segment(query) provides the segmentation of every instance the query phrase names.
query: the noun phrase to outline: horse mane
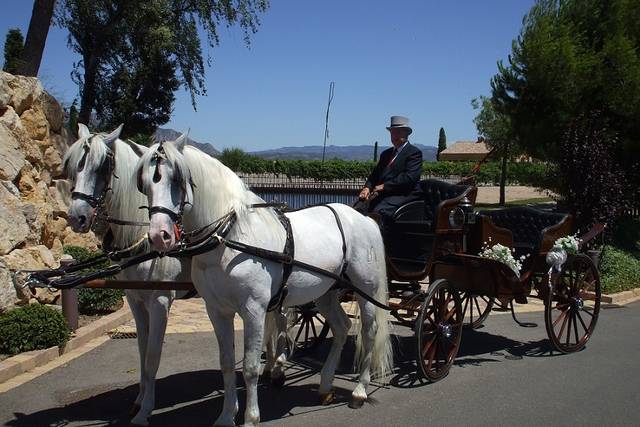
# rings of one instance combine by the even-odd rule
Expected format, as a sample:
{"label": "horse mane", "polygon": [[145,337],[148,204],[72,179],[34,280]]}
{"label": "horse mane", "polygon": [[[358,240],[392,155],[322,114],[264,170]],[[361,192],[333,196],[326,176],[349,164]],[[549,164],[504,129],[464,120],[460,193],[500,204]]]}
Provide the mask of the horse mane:
{"label": "horse mane", "polygon": [[[233,209],[237,215],[237,222],[234,228],[235,234],[250,235],[253,231],[247,217],[249,211],[253,215],[258,215],[262,220],[261,227],[267,226],[269,230],[277,231],[281,229],[281,225],[277,216],[272,209],[252,209],[251,205],[255,203],[264,203],[264,200],[248,189],[244,182],[230,169],[218,160],[203,152],[195,147],[187,145],[181,154],[177,149],[174,143],[162,143],[166,159],[180,176],[184,186],[188,186],[190,181],[194,183],[192,204],[184,218],[184,224],[187,231],[199,228],[224,216]],[[145,177],[150,177],[151,158],[160,146],[156,143],[140,160],[136,174],[140,173],[140,168]],[[148,180],[143,180],[145,186]]]}
{"label": "horse mane", "polygon": [[[148,221],[147,213],[138,207],[146,204],[146,197],[137,190],[134,172],[139,158],[127,142],[117,139],[114,143],[115,169],[110,182],[106,184],[112,190],[107,192],[105,199],[106,214],[111,217],[124,220],[135,221]],[[108,154],[108,149],[102,138],[107,134],[101,133],[87,138],[81,138],[69,147],[63,159],[64,170],[68,178],[75,180],[79,163],[84,153],[84,143],[89,141],[89,153],[88,157],[95,166],[102,164]],[[109,224],[114,237],[113,244],[117,247],[127,247],[138,241],[146,231],[146,227],[136,226],[125,226]]]}

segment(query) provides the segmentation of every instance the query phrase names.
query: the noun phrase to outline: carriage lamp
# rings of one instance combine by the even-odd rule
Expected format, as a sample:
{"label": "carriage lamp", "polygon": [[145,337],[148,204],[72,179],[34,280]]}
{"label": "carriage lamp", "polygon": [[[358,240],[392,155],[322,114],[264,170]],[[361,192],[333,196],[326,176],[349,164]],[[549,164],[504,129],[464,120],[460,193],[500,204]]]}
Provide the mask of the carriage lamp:
{"label": "carriage lamp", "polygon": [[459,208],[464,212],[465,216],[465,223],[468,224],[474,224],[476,219],[475,215],[473,211],[473,205],[469,198],[465,196],[462,200],[459,205]]}
{"label": "carriage lamp", "polygon": [[465,221],[465,212],[458,206],[450,211],[448,219],[449,225],[453,228],[460,228],[464,225]]}

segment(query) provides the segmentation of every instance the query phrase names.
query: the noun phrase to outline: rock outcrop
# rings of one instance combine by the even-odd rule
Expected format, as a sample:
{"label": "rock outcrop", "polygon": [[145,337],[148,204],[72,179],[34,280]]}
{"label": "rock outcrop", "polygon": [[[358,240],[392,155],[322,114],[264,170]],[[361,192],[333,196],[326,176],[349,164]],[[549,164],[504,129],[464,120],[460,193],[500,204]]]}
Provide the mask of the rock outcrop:
{"label": "rock outcrop", "polygon": [[[72,142],[64,125],[64,111],[58,102],[44,90],[38,79],[13,75],[0,71],[0,277],[0,313],[15,304],[26,303],[34,296],[20,287],[17,279],[15,284],[11,272],[22,269],[56,268],[62,253],[63,245],[76,245],[97,249],[97,240],[92,234],[80,235],[73,233],[67,224],[66,216],[69,191],[69,185],[62,175],[62,158],[68,145]],[[48,292],[38,292],[35,296],[42,303],[52,303],[59,299],[57,295]]]}

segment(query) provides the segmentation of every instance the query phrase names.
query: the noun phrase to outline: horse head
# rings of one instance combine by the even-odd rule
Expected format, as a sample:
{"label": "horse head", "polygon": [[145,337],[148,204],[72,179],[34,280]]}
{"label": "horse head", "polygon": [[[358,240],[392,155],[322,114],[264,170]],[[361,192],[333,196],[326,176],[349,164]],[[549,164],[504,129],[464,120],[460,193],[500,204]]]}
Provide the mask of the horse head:
{"label": "horse head", "polygon": [[186,206],[191,204],[193,197],[193,192],[189,169],[187,165],[183,154],[187,139],[187,134],[183,134],[174,141],[166,141],[153,145],[138,163],[136,172],[138,189],[147,196],[149,207],[149,238],[154,248],[162,253],[173,249],[182,238],[182,219]]}
{"label": "horse head", "polygon": [[[119,179],[115,172],[116,168],[116,144],[122,129],[122,124],[109,134],[91,134],[85,125],[79,123],[78,128],[79,139],[66,151],[63,162],[63,166],[67,177],[71,182],[71,201],[68,214],[69,224],[75,232],[85,233],[90,230],[111,188],[114,179]],[[127,140],[126,144],[138,158],[143,155],[147,149]]]}

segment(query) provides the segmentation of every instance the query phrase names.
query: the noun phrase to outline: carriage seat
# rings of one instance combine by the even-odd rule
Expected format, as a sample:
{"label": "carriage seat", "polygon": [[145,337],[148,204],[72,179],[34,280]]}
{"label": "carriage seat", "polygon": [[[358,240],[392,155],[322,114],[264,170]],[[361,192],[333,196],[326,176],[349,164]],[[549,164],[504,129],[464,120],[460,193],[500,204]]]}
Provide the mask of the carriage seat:
{"label": "carriage seat", "polygon": [[454,199],[460,196],[469,189],[470,186],[452,184],[434,179],[428,179],[420,181],[419,186],[420,192],[415,196],[421,199],[406,203],[396,210],[393,216],[393,223],[398,223],[423,226],[434,233],[440,203],[445,200]]}
{"label": "carriage seat", "polygon": [[418,200],[411,201],[398,208],[392,218],[392,222],[385,228],[384,237],[387,255],[398,269],[404,272],[416,272],[424,270],[432,252],[439,209],[442,202],[459,197],[472,187],[465,185],[456,185],[433,179],[420,181],[419,186],[420,191],[414,194]]}
{"label": "carriage seat", "polygon": [[[508,230],[512,236],[512,246],[515,250],[515,254],[517,257],[528,254],[534,255],[540,252],[544,237],[546,231],[557,226],[567,227],[570,216],[562,213],[554,213],[541,211],[530,207],[523,206],[496,210],[484,211],[479,212],[479,214],[490,220],[489,228],[492,225],[502,229]],[[494,237],[500,230],[486,230],[484,237],[486,240],[488,236]],[[509,244],[509,242],[502,242],[492,238],[495,243]]]}

